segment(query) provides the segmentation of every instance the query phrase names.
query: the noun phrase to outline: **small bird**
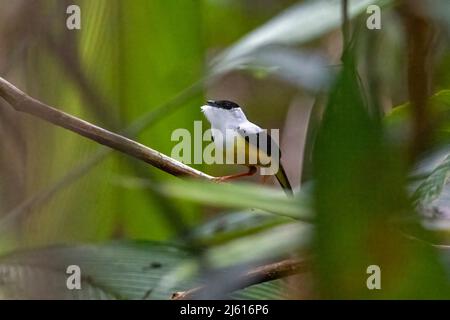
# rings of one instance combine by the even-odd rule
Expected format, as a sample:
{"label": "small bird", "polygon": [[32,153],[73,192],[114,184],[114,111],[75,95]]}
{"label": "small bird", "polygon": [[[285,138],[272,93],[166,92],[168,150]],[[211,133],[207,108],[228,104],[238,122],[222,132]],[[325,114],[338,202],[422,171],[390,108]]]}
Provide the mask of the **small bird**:
{"label": "small bird", "polygon": [[[208,100],[206,105],[200,108],[211,125],[212,131],[212,140],[214,141],[216,149],[226,152],[229,146],[234,146],[235,150],[245,150],[245,165],[249,167],[249,172],[228,176],[218,177],[218,181],[223,181],[246,176],[250,176],[256,173],[258,167],[268,167],[275,158],[274,155],[278,152],[277,162],[281,157],[281,151],[276,143],[267,132],[255,124],[247,120],[247,118],[239,105],[231,101],[225,100]],[[275,176],[282,187],[288,195],[292,195],[293,191],[283,167],[280,162]],[[214,131],[221,133],[221,139],[216,139]],[[249,159],[257,159],[256,163],[249,163]],[[234,139],[235,143],[228,143],[230,139]],[[267,143],[259,144],[264,139]],[[235,156],[238,153],[234,152]]]}

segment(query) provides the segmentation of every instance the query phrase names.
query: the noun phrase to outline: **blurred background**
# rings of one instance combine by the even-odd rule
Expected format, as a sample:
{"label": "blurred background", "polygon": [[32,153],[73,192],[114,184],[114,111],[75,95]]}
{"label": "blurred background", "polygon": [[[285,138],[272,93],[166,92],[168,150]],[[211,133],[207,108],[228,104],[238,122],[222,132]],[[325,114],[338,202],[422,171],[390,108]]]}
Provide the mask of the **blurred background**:
{"label": "blurred background", "polygon": [[[265,128],[283,128],[283,144],[287,144],[284,159],[293,180],[299,180],[301,142],[288,138],[305,134],[305,125],[296,121],[288,123],[288,112],[305,120],[312,103],[306,92],[273,76],[233,70],[210,78],[208,64],[214,57],[241,37],[290,5],[294,1],[183,1],[133,1],[125,5],[122,1],[17,1],[2,3],[1,50],[1,74],[34,97],[67,112],[114,131],[119,131],[153,112],[157,118],[150,120],[136,136],[138,141],[168,155],[177,142],[171,141],[171,132],[178,128],[193,129],[193,121],[205,119],[199,109],[206,98],[234,100],[243,105],[249,117]],[[137,177],[155,182],[170,176],[117,153],[112,153],[87,171],[77,174],[66,186],[20,215],[21,240],[33,245],[63,242],[95,241],[119,237],[159,240],[166,240],[176,235],[178,227],[192,226],[203,220],[211,211],[198,206],[165,198],[151,190],[137,186],[132,179]],[[7,213],[35,194],[50,187],[83,162],[87,161],[98,148],[96,144],[42,122],[19,115],[6,106],[2,106],[2,165],[2,212]],[[66,29],[66,8],[71,4],[79,4],[82,15],[82,30]],[[211,174],[220,175],[235,168],[200,167]],[[174,106],[166,105],[175,99]]]}
{"label": "blurred background", "polygon": [[[108,149],[72,133],[15,111],[0,98],[0,249],[5,255],[2,269],[11,281],[0,289],[1,296],[17,298],[69,297],[74,293],[61,288],[65,274],[47,272],[71,263],[82,264],[94,281],[84,280],[98,295],[83,291],[76,298],[170,298],[170,293],[186,290],[212,278],[219,284],[201,297],[219,297],[234,291],[234,298],[449,298],[447,254],[437,253],[434,244],[445,246],[448,240],[448,134],[450,98],[450,53],[449,49],[450,5],[445,1],[381,1],[203,0],[199,1],[123,0],[0,0],[0,76],[40,101],[115,132],[119,132],[169,156],[176,143],[170,137],[176,128],[193,129],[193,121],[201,120],[205,129],[209,127],[199,108],[208,99],[225,99],[239,102],[250,119],[264,128],[280,128],[282,161],[297,196],[288,200],[272,178],[264,183],[259,175],[226,186],[184,181],[130,157]],[[309,269],[298,275],[249,287],[245,283],[227,284],[226,279],[260,264],[293,257],[306,261]],[[368,291],[366,266],[380,265],[383,276],[383,290]],[[56,287],[44,290],[22,273],[30,268],[53,279]],[[194,165],[198,169],[215,176],[241,172],[240,166]],[[68,6],[75,4],[81,8],[81,30],[69,30],[66,25]],[[366,24],[372,13],[366,11],[370,3],[381,7],[381,29],[369,30]],[[343,6],[348,24],[343,25]]]}

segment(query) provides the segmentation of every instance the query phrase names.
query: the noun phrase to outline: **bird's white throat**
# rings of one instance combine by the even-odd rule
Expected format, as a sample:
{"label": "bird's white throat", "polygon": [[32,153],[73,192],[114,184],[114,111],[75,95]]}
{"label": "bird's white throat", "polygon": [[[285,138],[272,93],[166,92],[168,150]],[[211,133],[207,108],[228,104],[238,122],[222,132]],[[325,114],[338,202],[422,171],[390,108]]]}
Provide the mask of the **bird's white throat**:
{"label": "bird's white throat", "polygon": [[212,128],[217,129],[224,132],[227,129],[234,129],[243,123],[248,121],[246,117],[241,108],[235,108],[228,110],[229,109],[224,109],[213,107],[207,105],[203,105],[201,109],[205,115],[205,116],[211,124]]}

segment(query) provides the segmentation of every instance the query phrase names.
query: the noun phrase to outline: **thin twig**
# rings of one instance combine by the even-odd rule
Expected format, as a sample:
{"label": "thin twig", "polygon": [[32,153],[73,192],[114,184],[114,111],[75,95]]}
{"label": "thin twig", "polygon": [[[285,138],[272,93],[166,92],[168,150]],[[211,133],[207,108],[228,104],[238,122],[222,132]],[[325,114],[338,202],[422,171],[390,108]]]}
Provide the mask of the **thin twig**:
{"label": "thin twig", "polygon": [[215,178],[197,170],[192,168],[159,152],[123,136],[109,131],[51,107],[29,96],[2,78],[0,76],[0,96],[4,99],[17,111],[26,113],[34,116],[58,126],[62,127],[92,140],[145,162],[166,172],[175,176],[185,176],[210,180]]}
{"label": "thin twig", "polygon": [[[274,263],[261,266],[251,270],[238,277],[238,282],[239,286],[232,289],[237,290],[253,285],[278,279],[297,274],[309,271],[310,261],[308,260],[292,258]],[[198,287],[182,292],[175,292],[172,296],[172,300],[184,300],[197,299],[206,293],[207,294],[210,288],[207,284],[203,286]]]}

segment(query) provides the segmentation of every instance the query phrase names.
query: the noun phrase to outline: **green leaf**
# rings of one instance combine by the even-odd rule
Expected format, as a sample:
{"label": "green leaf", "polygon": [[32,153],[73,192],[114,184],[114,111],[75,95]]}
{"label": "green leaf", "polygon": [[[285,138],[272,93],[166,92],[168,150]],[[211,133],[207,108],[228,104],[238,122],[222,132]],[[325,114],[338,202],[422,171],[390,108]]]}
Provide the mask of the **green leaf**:
{"label": "green leaf", "polygon": [[[0,297],[8,299],[43,299],[47,298],[60,299],[170,299],[172,292],[154,290],[162,277],[179,264],[190,257],[186,251],[178,247],[147,242],[114,242],[103,245],[87,245],[47,248],[18,252],[0,258],[0,277],[2,281],[0,288]],[[67,290],[66,283],[68,276],[65,271],[69,265],[76,265],[80,267],[82,279],[82,290]],[[185,287],[173,288],[183,290],[189,288],[185,283]]]}
{"label": "green leaf", "polygon": [[232,299],[241,300],[278,300],[289,299],[286,282],[282,279],[279,279],[267,282],[250,286],[246,288],[235,292],[230,295]]}
{"label": "green leaf", "polygon": [[266,230],[279,225],[292,222],[292,219],[278,216],[262,211],[254,210],[252,211],[247,211],[224,213],[214,218],[193,230],[190,235],[190,240],[201,245],[216,245]]}
{"label": "green leaf", "polygon": [[[407,170],[398,149],[391,148],[384,140],[385,135],[377,119],[372,117],[363,98],[363,91],[359,83],[355,60],[352,53],[348,52],[343,57],[343,69],[331,93],[318,136],[314,156],[314,170],[316,178],[315,198],[316,212],[316,232],[315,246],[317,257],[317,278],[321,296],[328,298],[363,299],[400,298],[448,298],[450,294],[447,277],[434,248],[406,238],[392,223],[392,219],[414,211],[403,188]],[[371,265],[377,265],[381,268],[382,290],[368,290],[366,283],[368,279],[367,268]]]}
{"label": "green leaf", "polygon": [[427,205],[440,196],[450,177],[450,155],[447,155],[437,167],[433,170],[429,176],[425,178],[423,182],[417,188],[413,195],[414,200],[417,205]]}
{"label": "green leaf", "polygon": [[[180,247],[149,242],[133,242],[113,242],[101,245],[60,246],[15,252],[0,258],[0,297],[7,299],[170,299],[174,292],[187,290],[196,287],[205,280],[203,273],[207,274],[203,268],[201,274],[197,274],[199,261],[195,259],[185,250]],[[299,232],[301,231],[306,241],[305,231],[292,225],[256,235],[208,250],[206,257],[212,263],[208,265],[216,270],[261,259],[278,257],[287,254],[299,245],[297,239],[301,238]],[[81,273],[81,290],[69,290],[66,285],[69,274],[66,273],[67,267],[73,265],[79,266]],[[256,296],[263,289],[253,288],[249,292]],[[245,297],[245,293],[240,292],[237,296]]]}
{"label": "green leaf", "polygon": [[[443,192],[448,180],[450,172],[450,150],[448,146],[450,139],[450,90],[442,90],[430,97],[428,101],[428,107],[435,120],[435,132],[437,135],[437,144],[444,144],[444,146],[439,148],[426,156],[416,164],[411,174],[415,182],[411,185],[412,193],[412,198],[415,204],[423,213],[430,208],[432,203],[439,198]],[[390,138],[405,143],[410,135],[410,126],[411,107],[409,102],[394,108],[384,119]]]}
{"label": "green leaf", "polygon": [[[450,243],[450,230],[449,226],[450,210],[450,186],[448,182],[450,175],[450,151],[448,146],[438,150],[427,157],[418,164],[413,174],[416,179],[412,182],[410,187],[412,195],[412,199],[415,206],[420,215],[416,217],[411,217],[401,222],[409,227],[409,234],[431,243],[441,245]],[[430,232],[425,234],[417,227],[418,225]]]}
{"label": "green leaf", "polygon": [[[428,100],[428,110],[432,117],[433,123],[435,144],[439,145],[444,144],[448,144],[450,140],[450,90],[442,90],[432,95]],[[408,139],[411,135],[411,107],[409,102],[408,102],[401,105],[394,107],[390,113],[386,115],[384,120],[389,138],[396,142],[400,145],[408,143]]]}
{"label": "green leaf", "polygon": [[[294,5],[283,12],[262,26],[251,32],[216,58],[212,64],[212,73],[221,73],[239,67],[247,63],[250,56],[261,50],[272,46],[279,45],[284,46],[304,43],[320,36],[340,26],[341,22],[341,0],[324,0],[318,1],[316,0]],[[370,4],[384,5],[389,1],[365,0],[351,0],[349,3],[349,17],[352,18],[365,11]]]}
{"label": "green leaf", "polygon": [[302,223],[291,223],[272,228],[266,231],[251,235],[210,248],[205,255],[210,266],[214,268],[224,268],[243,263],[252,263],[285,257],[291,253],[300,250],[307,250],[310,246],[311,240],[313,233],[313,228],[311,225]]}
{"label": "green leaf", "polygon": [[[298,252],[305,252],[310,249],[313,228],[310,224],[291,222],[263,231],[216,245],[202,251],[201,259],[192,259],[181,264],[174,270],[165,276],[161,282],[161,290],[165,292],[170,288],[189,279],[198,279],[198,283],[206,282],[216,284],[212,294],[216,297],[223,297],[227,295],[230,288],[236,288],[242,285],[239,281],[238,275],[249,268],[259,266],[265,262],[270,261],[274,261],[288,257],[290,254]],[[222,282],[223,286],[217,284]]]}
{"label": "green leaf", "polygon": [[209,182],[197,181],[186,181],[182,180],[163,184],[157,188],[159,191],[169,196],[199,203],[221,207],[236,208],[254,208],[264,210],[278,215],[300,220],[308,221],[312,221],[312,216],[307,195],[303,194],[296,195],[295,197],[288,197],[282,191],[271,188],[256,185],[248,183],[225,183],[221,184]]}

